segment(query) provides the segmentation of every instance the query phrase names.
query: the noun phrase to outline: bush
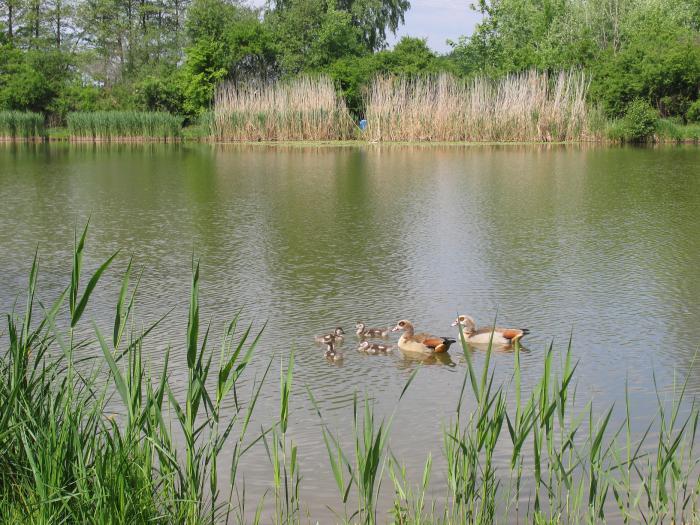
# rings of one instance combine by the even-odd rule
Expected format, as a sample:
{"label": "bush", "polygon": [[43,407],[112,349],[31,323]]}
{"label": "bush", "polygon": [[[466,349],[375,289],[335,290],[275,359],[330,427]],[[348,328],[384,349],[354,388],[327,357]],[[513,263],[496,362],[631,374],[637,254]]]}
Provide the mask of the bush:
{"label": "bush", "polygon": [[163,79],[155,76],[148,76],[140,81],[136,86],[136,98],[139,106],[148,111],[158,111],[167,112],[175,114],[182,112],[182,97],[179,87],[173,78],[167,78]]}
{"label": "bush", "polygon": [[697,100],[690,105],[686,113],[686,118],[688,122],[700,123],[700,100]]}
{"label": "bush", "polygon": [[644,142],[652,138],[657,130],[659,118],[658,112],[647,102],[642,99],[635,99],[627,107],[622,123],[624,140],[627,142]]}

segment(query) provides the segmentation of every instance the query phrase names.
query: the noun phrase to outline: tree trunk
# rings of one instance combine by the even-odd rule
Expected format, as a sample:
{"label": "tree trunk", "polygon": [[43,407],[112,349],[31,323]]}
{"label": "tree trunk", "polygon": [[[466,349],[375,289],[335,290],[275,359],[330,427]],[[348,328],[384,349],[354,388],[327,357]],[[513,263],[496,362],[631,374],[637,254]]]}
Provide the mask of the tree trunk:
{"label": "tree trunk", "polygon": [[13,7],[12,0],[8,0],[8,38],[11,42],[13,39]]}
{"label": "tree trunk", "polygon": [[56,45],[59,50],[61,46],[61,11],[62,7],[61,0],[57,0],[56,7]]}

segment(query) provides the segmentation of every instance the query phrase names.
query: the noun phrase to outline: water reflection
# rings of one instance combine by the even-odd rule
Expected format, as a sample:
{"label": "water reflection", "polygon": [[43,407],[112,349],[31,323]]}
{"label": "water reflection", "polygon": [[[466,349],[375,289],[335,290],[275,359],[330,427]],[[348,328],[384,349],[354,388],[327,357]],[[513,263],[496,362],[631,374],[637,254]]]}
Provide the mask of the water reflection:
{"label": "water reflection", "polygon": [[[296,357],[291,430],[306,472],[303,497],[312,516],[331,519],[324,504],[337,501],[316,414],[305,388],[311,390],[330,426],[348,436],[354,393],[375,399],[379,413],[390,413],[413,370],[420,369],[397,411],[391,450],[418,471],[430,450],[440,471],[440,426],[454,414],[467,363],[460,349],[423,359],[399,354],[369,356],[356,352],[353,335],[346,336],[343,362],[328,363],[313,336],[341,325],[348,331],[357,318],[385,327],[403,318],[414,319],[421,330],[456,338],[457,330],[449,325],[460,311],[500,325],[527,326],[531,331],[520,354],[522,387],[535,386],[541,372],[543,351],[553,340],[555,349],[565,351],[572,333],[580,399],[593,398],[598,406],[621,400],[628,377],[633,409],[644,415],[655,401],[651,371],[662,385],[670,385],[674,373],[691,374],[688,389],[700,393],[700,378],[692,369],[700,333],[700,158],[696,146],[643,149],[577,146],[437,147],[433,146],[295,147],[180,145],[87,145],[6,144],[0,146],[0,270],[0,305],[5,312],[24,285],[35,246],[40,245],[42,294],[51,298],[67,283],[74,226],[92,217],[86,271],[120,247],[125,251],[117,266],[133,253],[136,267],[144,267],[138,313],[145,325],[175,307],[145,350],[156,368],[167,344],[172,345],[173,381],[184,374],[185,319],[192,253],[202,258],[202,318],[211,319],[213,335],[242,307],[244,320],[259,328],[268,321],[251,374],[260,376],[272,358],[272,376],[293,349]],[[263,448],[253,449],[245,461],[247,491],[253,499],[268,489],[269,467]],[[109,275],[91,306],[93,315],[109,329],[120,275]],[[275,381],[261,393],[256,423],[269,422],[279,408]],[[513,350],[500,349],[491,356],[496,381],[510,381],[513,374]],[[469,355],[477,368],[484,363],[484,349],[472,344]]]}

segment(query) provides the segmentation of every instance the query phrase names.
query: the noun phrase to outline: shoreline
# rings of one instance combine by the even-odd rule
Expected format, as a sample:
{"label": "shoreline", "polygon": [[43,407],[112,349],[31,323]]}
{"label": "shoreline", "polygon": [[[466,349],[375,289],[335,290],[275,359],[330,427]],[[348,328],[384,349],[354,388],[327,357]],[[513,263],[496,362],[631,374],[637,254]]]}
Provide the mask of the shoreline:
{"label": "shoreline", "polygon": [[0,144],[97,144],[102,145],[117,144],[149,145],[208,144],[216,146],[301,147],[366,147],[389,146],[418,146],[433,147],[437,146],[462,147],[497,146],[561,146],[565,145],[616,146],[626,145],[647,147],[663,145],[700,145],[700,139],[683,139],[679,140],[667,138],[644,143],[625,143],[608,139],[598,140],[554,141],[420,141],[369,141],[360,139],[318,140],[243,141],[223,141],[206,138],[190,138],[184,137],[172,139],[146,138],[128,138],[100,139],[49,137],[42,138],[38,137],[27,138],[23,137],[19,138],[0,137]]}

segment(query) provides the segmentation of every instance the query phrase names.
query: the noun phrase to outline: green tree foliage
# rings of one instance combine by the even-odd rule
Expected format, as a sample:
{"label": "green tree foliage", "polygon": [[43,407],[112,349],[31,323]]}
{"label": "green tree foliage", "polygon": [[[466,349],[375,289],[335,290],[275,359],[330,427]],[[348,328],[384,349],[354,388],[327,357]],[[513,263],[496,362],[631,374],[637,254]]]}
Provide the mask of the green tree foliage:
{"label": "green tree foliage", "polygon": [[[273,0],[273,8],[272,13],[283,18],[291,17],[299,23],[302,35],[306,34],[310,26],[317,25],[325,12],[342,12],[348,15],[350,24],[357,30],[367,51],[375,51],[384,48],[386,44],[387,31],[395,33],[398,28],[404,21],[404,15],[411,3],[407,0],[330,0],[326,1],[304,0]],[[304,20],[303,14],[313,18]]]}
{"label": "green tree foliage", "polygon": [[275,66],[275,53],[273,47],[273,39],[268,29],[260,20],[256,11],[238,4],[234,4],[221,0],[194,0],[189,12],[186,27],[190,44],[185,48],[186,60],[181,72],[180,83],[184,103],[183,110],[190,115],[196,115],[209,107],[217,84],[225,79],[242,79],[248,77],[264,78],[270,75]]}
{"label": "green tree foliage", "polygon": [[617,53],[607,50],[592,68],[594,81],[591,90],[591,97],[602,102],[607,113],[611,116],[622,116],[631,100],[641,98],[652,104],[665,116],[683,116],[686,112],[693,100],[697,99],[700,82],[700,46],[695,35],[688,29],[668,24],[664,26],[656,22],[647,25],[647,30],[633,34]]}
{"label": "green tree foliage", "polygon": [[651,104],[664,116],[683,116],[693,101],[697,99],[700,82],[700,3],[695,0],[480,0],[475,7],[485,17],[472,35],[453,43],[453,57],[457,68],[463,75],[484,74],[496,76],[533,68],[552,70],[580,67],[589,70],[592,77],[591,96],[593,101],[601,102],[609,117],[622,117],[631,101],[641,98]]}
{"label": "green tree foliage", "polygon": [[278,2],[276,9],[268,13],[266,21],[275,37],[275,48],[280,69],[284,74],[289,75],[318,70],[327,66],[340,58],[357,57],[367,53],[367,50],[362,43],[362,34],[353,23],[351,15],[345,11],[337,10],[333,4],[329,4],[324,0],[289,0],[283,4]]}
{"label": "green tree foliage", "polygon": [[0,108],[35,111],[43,111],[50,107],[53,101],[65,86],[69,74],[67,70],[68,66],[65,55],[55,51],[50,52],[33,50],[23,51],[9,43],[0,47]]}
{"label": "green tree foliage", "polygon": [[413,75],[436,73],[453,69],[452,62],[442,57],[437,56],[428,46],[424,39],[408,37],[403,37],[393,49],[366,55],[342,58],[332,63],[328,69],[329,74],[337,83],[341,89],[350,110],[358,116],[363,114],[363,101],[365,89],[373,77],[378,74]]}

